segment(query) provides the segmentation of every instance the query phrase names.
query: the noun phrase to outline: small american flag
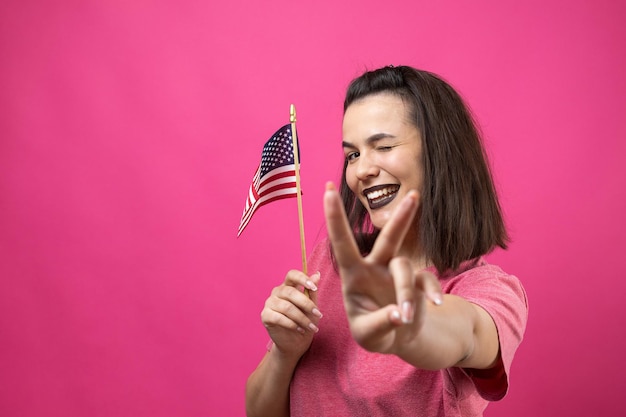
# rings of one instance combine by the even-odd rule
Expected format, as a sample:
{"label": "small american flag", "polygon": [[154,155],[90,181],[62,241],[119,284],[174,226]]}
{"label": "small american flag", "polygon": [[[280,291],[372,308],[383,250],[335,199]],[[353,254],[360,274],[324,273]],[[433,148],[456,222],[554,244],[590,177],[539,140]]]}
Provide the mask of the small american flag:
{"label": "small american flag", "polygon": [[291,125],[287,124],[278,130],[263,147],[261,162],[254,175],[240,223],[237,236],[241,234],[249,222],[256,209],[268,203],[279,199],[297,196],[296,176],[293,147],[293,141],[291,133]]}

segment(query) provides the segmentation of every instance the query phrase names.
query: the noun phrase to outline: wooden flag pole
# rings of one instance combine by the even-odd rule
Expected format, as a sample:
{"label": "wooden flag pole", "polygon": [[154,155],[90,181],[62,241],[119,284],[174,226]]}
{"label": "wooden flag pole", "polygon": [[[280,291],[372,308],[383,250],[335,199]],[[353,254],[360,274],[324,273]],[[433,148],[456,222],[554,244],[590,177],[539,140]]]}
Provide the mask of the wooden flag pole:
{"label": "wooden flag pole", "polygon": [[[291,103],[290,110],[290,119],[293,143],[294,160],[296,180],[297,199],[301,246],[302,266],[302,272],[308,275],[307,267],[305,241],[303,217],[300,177],[300,169],[298,145],[296,129],[296,113],[295,106]],[[308,291],[304,292],[308,295]]]}

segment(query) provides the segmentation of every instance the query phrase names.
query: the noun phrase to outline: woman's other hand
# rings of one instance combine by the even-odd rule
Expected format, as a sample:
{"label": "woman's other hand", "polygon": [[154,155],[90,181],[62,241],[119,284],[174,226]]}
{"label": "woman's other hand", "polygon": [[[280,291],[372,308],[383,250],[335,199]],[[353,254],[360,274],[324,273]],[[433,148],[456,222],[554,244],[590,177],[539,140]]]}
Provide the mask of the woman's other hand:
{"label": "woman's other hand", "polygon": [[[318,323],[322,316],[316,305],[317,295],[316,291],[320,278],[319,272],[309,276],[300,271],[293,270],[288,272],[283,283],[273,289],[270,296],[266,301],[260,317],[276,348],[284,355],[299,358],[309,347],[315,334],[318,330]],[[309,295],[305,294],[304,288]]]}

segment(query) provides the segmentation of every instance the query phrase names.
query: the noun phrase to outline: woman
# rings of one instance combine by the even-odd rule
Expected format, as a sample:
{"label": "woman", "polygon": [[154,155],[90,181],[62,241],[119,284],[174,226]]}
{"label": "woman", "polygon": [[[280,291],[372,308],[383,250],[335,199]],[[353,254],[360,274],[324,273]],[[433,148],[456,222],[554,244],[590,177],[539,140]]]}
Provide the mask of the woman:
{"label": "woman", "polygon": [[507,234],[478,132],[466,107],[457,93],[436,75],[409,67],[389,67],[365,73],[350,84],[344,104],[343,143],[345,161],[340,194],[329,183],[323,200],[330,241],[315,248],[309,261],[313,276],[290,270],[283,283],[271,292],[261,315],[272,341],[264,358],[249,378],[246,389],[246,405],[248,416],[481,416],[489,401],[500,400],[507,392],[509,371],[513,356],[523,336],[527,318],[527,300],[519,280],[481,258],[497,246],[506,248]]}

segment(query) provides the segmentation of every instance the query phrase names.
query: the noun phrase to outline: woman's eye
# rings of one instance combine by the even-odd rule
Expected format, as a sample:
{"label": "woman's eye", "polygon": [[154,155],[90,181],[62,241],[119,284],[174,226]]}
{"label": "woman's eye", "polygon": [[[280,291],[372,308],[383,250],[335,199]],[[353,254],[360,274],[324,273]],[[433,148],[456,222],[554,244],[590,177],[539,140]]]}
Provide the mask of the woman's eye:
{"label": "woman's eye", "polygon": [[346,159],[349,163],[350,162],[356,159],[359,155],[359,153],[357,152],[351,152],[346,155]]}
{"label": "woman's eye", "polygon": [[380,151],[389,151],[394,147],[392,146],[379,146],[377,149]]}

